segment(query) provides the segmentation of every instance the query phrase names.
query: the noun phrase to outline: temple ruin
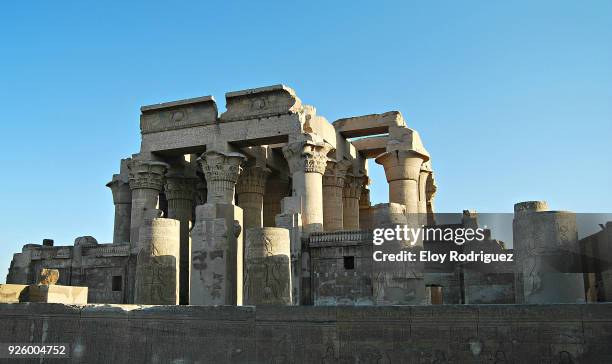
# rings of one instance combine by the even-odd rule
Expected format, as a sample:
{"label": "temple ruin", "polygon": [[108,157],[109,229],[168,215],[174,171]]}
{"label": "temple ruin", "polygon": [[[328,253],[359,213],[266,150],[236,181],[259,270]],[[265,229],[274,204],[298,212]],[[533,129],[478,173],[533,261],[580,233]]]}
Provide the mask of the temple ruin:
{"label": "temple ruin", "polygon": [[[449,264],[442,266],[407,263],[397,270],[372,261],[372,228],[402,224],[413,226],[442,226],[436,222],[434,203],[437,187],[431,157],[417,131],[409,127],[399,111],[339,119],[331,123],[299,99],[291,88],[279,85],[226,93],[226,111],[220,114],[212,95],[141,107],[141,151],[121,161],[119,171],[106,186],[111,189],[115,210],[113,243],[100,245],[93,237],[79,237],[73,246],[55,246],[51,239],[39,244],[28,244],[13,257],[6,283],[32,285],[43,268],[58,269],[60,285],[88,287],[88,303],[119,303],[181,305],[376,305],[498,303],[583,303],[588,291],[592,301],[610,300],[612,292],[612,269],[607,265],[591,267],[592,274],[548,272],[548,256],[555,255],[555,263],[568,264],[567,252],[582,253],[606,250],[612,236],[612,226],[609,222],[599,234],[579,243],[573,213],[550,212],[543,202],[518,203],[515,207],[515,250],[518,262],[492,271],[475,264]],[[383,165],[389,187],[389,203],[372,205],[370,201],[368,162]],[[411,246],[400,240],[387,245],[403,249],[438,249],[443,245],[424,239]],[[486,246],[445,247],[445,249],[507,251],[502,242],[488,238]],[[551,245],[534,249],[534,231],[564,242],[565,246]],[[466,210],[460,223],[446,227],[457,228],[477,223],[473,214]]]}

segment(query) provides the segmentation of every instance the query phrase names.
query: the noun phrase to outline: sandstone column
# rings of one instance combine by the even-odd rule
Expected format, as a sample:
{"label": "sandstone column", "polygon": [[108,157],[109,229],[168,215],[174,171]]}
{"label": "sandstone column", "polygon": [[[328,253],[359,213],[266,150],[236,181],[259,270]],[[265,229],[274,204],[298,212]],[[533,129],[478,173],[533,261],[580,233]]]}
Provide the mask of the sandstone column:
{"label": "sandstone column", "polygon": [[418,189],[418,182],[422,163],[430,158],[429,157],[415,150],[393,150],[380,155],[375,159],[376,163],[383,165],[389,186],[389,202],[394,203],[398,203],[406,206],[406,213],[410,214],[419,212],[418,205],[419,198]]}
{"label": "sandstone column", "polygon": [[275,227],[276,225],[275,219],[277,215],[281,213],[281,200],[290,194],[289,180],[287,176],[282,176],[279,174],[269,175],[266,185],[263,204],[264,208],[263,217],[263,223],[265,227]]}
{"label": "sandstone column", "polygon": [[127,176],[123,176],[120,174],[114,174],[111,182],[109,182],[106,186],[110,188],[112,192],[115,209],[113,241],[114,244],[126,242],[130,242],[130,227],[132,203],[132,195]]}
{"label": "sandstone column", "polygon": [[201,164],[201,167],[206,179],[207,189],[207,203],[212,203],[233,204],[236,182],[241,169],[240,166],[246,158],[242,154],[234,152],[223,152],[211,150],[204,153],[198,160]]}
{"label": "sandstone column", "polygon": [[292,142],[283,148],[283,153],[288,162],[290,170],[292,174],[293,192],[293,196],[300,197],[301,201],[302,220],[304,232],[308,233],[316,231],[323,231],[323,209],[322,176],[324,174],[327,162],[327,153],[331,150],[331,146],[315,135],[311,134],[306,134],[306,140]]}
{"label": "sandstone column", "polygon": [[371,208],[370,195],[370,191],[367,186],[369,183],[369,178],[366,177],[364,181],[364,185],[362,189],[361,194],[359,201],[359,223],[360,229],[365,230],[372,229],[372,219],[371,215],[372,211]]}
{"label": "sandstone column", "polygon": [[242,236],[243,222],[242,209],[233,205],[235,185],[237,181],[241,170],[240,165],[246,158],[239,153],[210,150],[206,152],[198,159],[201,164],[207,183],[208,190],[207,203],[196,207],[196,222],[192,230],[190,297],[189,301],[190,305],[241,305],[243,289],[243,249]]}
{"label": "sandstone column", "polygon": [[147,213],[156,210],[158,196],[162,188],[164,180],[164,175],[168,167],[166,163],[154,161],[147,161],[133,160],[128,164],[129,172],[129,185],[132,192],[131,226],[130,231],[130,242],[133,249],[138,247],[139,235],[139,231],[142,224]]}
{"label": "sandstone column", "polygon": [[[286,227],[291,229],[291,251],[293,278],[293,300],[295,304],[310,304],[310,286],[309,255],[308,251],[302,249],[302,237],[316,231],[323,231],[323,209],[322,176],[325,171],[327,160],[327,153],[331,150],[331,146],[320,137],[314,134],[303,134],[301,140],[291,142],[283,148],[283,154],[287,160],[292,177],[292,197],[283,198],[283,210],[277,221],[279,227]],[[301,225],[294,220],[298,215],[301,219]]]}
{"label": "sandstone column", "polygon": [[137,256],[136,269],[136,277],[134,299],[134,304],[169,305],[177,305],[179,301],[180,235],[179,221],[171,219],[158,218],[146,219],[141,227],[140,235],[141,249]]}
{"label": "sandstone column", "polygon": [[585,303],[584,279],[580,263],[580,251],[578,240],[576,217],[574,213],[563,211],[548,211],[546,201],[529,201],[516,204],[514,208],[513,235],[513,240],[519,284],[518,283],[517,301],[527,303]]}
{"label": "sandstone column", "polygon": [[165,190],[166,198],[168,202],[168,218],[178,220],[180,224],[180,285],[179,300],[180,304],[185,305],[189,303],[189,260],[191,248],[190,243],[190,221],[192,221],[192,213],[195,191],[196,179],[183,176],[184,175],[168,175],[166,178]]}
{"label": "sandstone column", "polygon": [[290,245],[289,229],[280,228],[267,228],[253,228],[247,229],[245,251],[244,303],[248,305],[260,305],[264,304],[283,305],[292,305],[292,299]]}
{"label": "sandstone column", "polygon": [[263,209],[264,203],[263,201],[266,183],[270,169],[256,165],[252,165],[244,168],[238,179],[236,187],[237,205],[243,209],[244,227],[246,229],[250,228],[263,227]]}
{"label": "sandstone column", "polygon": [[343,190],[345,182],[346,172],[350,165],[348,161],[342,161],[338,162],[330,159],[327,164],[325,172],[323,176],[323,207],[324,231],[335,231],[342,230],[344,225],[343,212]]}
{"label": "sandstone column", "polygon": [[343,230],[359,230],[359,199],[361,195],[361,190],[363,186],[363,182],[364,176],[362,176],[351,174],[347,174],[345,184],[343,191]]}

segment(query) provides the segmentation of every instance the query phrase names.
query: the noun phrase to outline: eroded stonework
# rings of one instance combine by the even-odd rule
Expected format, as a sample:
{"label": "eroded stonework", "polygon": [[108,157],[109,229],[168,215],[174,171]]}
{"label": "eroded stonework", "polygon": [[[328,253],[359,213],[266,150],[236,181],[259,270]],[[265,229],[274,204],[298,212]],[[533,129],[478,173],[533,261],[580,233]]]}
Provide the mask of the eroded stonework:
{"label": "eroded stonework", "polygon": [[[300,305],[370,305],[583,302],[585,293],[591,301],[610,300],[612,291],[611,230],[609,222],[600,232],[578,242],[574,216],[570,213],[548,211],[545,201],[522,202],[515,207],[514,251],[488,236],[483,245],[469,244],[460,247],[422,238],[412,243],[396,238],[384,244],[387,250],[462,252],[516,252],[517,265],[439,264],[380,264],[373,261],[372,229],[404,224],[412,228],[429,227],[456,229],[479,227],[475,214],[466,210],[460,223],[450,224],[435,221],[435,199],[438,189],[431,157],[419,133],[408,125],[399,111],[344,118],[331,123],[298,98],[295,91],[283,84],[226,93],[226,111],[220,115],[214,97],[207,96],[141,107],[141,150],[121,161],[119,173],[107,184],[112,193],[115,210],[113,244],[99,244],[93,237],[78,237],[73,246],[53,246],[53,240],[23,246],[23,251],[14,255],[6,282],[23,285],[34,284],[42,269],[58,269],[58,285],[88,287],[88,302],[119,303],[216,305],[265,304]],[[370,200],[368,165],[370,159],[383,166],[389,187],[389,203],[373,205]],[[549,270],[553,266],[567,270],[575,263],[589,268],[587,276],[578,270],[568,275]],[[159,236],[151,222],[172,221],[172,227]],[[5,289],[5,296],[14,300],[20,289]],[[328,355],[337,359],[335,350]]]}

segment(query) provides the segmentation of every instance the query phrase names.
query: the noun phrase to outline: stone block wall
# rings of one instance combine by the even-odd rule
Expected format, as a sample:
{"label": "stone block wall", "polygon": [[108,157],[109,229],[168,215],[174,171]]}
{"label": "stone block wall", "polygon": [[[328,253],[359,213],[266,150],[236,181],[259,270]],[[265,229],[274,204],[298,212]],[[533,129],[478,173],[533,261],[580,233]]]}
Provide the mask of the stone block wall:
{"label": "stone block wall", "polygon": [[301,307],[163,306],[105,305],[69,306],[58,304],[0,304],[0,343],[67,343],[71,345],[71,359],[65,362],[163,363],[452,363],[612,363],[612,304],[506,305],[391,306],[387,307]]}

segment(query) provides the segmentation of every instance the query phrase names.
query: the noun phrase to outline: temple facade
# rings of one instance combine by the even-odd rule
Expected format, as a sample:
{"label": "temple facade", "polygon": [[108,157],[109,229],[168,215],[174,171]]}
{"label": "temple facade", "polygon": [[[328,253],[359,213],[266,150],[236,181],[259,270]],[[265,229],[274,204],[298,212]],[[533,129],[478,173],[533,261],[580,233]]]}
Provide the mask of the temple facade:
{"label": "temple facade", "polygon": [[[417,131],[407,126],[402,114],[396,111],[341,119],[330,123],[311,106],[303,104],[290,87],[279,85],[226,93],[226,111],[219,114],[215,98],[208,96],[141,107],[141,151],[121,161],[120,168],[109,183],[115,209],[113,243],[100,245],[93,237],[79,237],[73,246],[54,246],[53,241],[27,245],[14,256],[6,283],[31,284],[44,267],[60,270],[60,285],[87,286],[89,303],[225,305],[383,305],[457,303],[583,302],[592,282],[598,282],[596,300],[610,296],[603,289],[612,290],[609,266],[597,267],[599,274],[548,275],[529,236],[534,229],[556,237],[561,229],[568,234],[566,247],[547,246],[548,251],[581,252],[571,214],[544,213],[547,206],[533,202],[515,206],[515,250],[519,259],[511,268],[490,271],[476,264],[450,264],[443,267],[415,263],[393,268],[372,261],[372,228],[402,224],[410,226],[436,226],[434,201],[437,188],[430,156]],[[389,203],[372,205],[369,198],[368,163],[372,161],[383,166],[389,187]],[[387,246],[406,250],[439,249],[440,244],[423,238],[414,245],[401,240],[388,242]],[[447,247],[465,252],[472,250],[511,251],[488,236],[486,246]],[[592,240],[604,246],[610,239],[612,228],[609,222],[605,231]],[[450,229],[477,224],[470,212],[464,212],[464,218]],[[559,282],[566,291],[558,293]]]}

